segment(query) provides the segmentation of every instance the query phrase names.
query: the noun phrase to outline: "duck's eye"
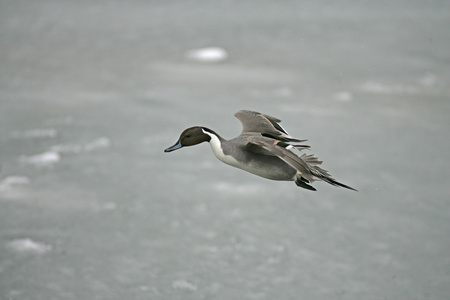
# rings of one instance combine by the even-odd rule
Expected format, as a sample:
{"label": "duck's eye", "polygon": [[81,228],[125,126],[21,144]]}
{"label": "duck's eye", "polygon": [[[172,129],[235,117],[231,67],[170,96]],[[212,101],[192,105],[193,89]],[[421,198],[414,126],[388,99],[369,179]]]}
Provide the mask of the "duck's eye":
{"label": "duck's eye", "polygon": [[190,135],[186,135],[186,138],[190,138],[192,136]]}

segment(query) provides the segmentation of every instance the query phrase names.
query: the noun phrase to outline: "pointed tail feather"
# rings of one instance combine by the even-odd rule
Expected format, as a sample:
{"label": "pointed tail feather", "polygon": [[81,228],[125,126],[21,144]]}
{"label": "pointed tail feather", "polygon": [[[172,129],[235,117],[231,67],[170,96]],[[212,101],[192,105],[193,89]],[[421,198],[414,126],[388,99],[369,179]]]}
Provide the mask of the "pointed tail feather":
{"label": "pointed tail feather", "polygon": [[347,185],[341,183],[330,177],[323,177],[322,180],[334,186],[336,186],[346,188],[354,191],[358,191],[357,190]]}

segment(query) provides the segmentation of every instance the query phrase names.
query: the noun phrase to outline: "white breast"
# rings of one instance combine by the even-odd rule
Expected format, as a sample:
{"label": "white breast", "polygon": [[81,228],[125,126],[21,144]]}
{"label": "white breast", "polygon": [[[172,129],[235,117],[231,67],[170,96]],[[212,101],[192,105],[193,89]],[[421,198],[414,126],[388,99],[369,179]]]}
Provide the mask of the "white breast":
{"label": "white breast", "polygon": [[210,144],[213,152],[218,159],[223,162],[229,165],[241,168],[240,164],[236,159],[229,155],[225,155],[222,149],[220,140],[219,139],[216,135],[205,131],[202,131],[207,134],[211,137]]}

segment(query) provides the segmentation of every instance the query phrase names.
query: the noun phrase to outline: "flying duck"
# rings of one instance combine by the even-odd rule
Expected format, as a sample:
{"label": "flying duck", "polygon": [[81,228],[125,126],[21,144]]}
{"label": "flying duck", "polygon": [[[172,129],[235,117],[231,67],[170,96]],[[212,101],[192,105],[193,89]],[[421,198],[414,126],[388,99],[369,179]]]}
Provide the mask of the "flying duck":
{"label": "flying duck", "polygon": [[297,186],[310,190],[317,191],[310,184],[315,181],[324,181],[334,186],[341,187],[356,191],[356,189],[337,181],[325,170],[319,167],[323,162],[312,154],[303,153],[300,157],[293,150],[302,151],[311,147],[300,143],[307,141],[294,138],[288,134],[280,124],[280,119],[254,111],[241,110],[234,114],[241,121],[243,129],[240,135],[228,141],[209,128],[198,126],[190,127],[182,132],[176,144],[163,151],[170,152],[188,146],[192,146],[205,142],[209,142],[213,152],[218,159],[224,163],[262,177],[273,180],[284,181],[294,181]]}

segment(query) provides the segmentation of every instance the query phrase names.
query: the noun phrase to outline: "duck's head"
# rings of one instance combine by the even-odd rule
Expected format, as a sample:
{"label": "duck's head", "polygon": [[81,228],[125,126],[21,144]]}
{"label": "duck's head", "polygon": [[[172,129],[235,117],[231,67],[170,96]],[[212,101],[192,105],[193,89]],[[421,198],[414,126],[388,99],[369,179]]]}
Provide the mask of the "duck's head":
{"label": "duck's head", "polygon": [[214,133],[213,131],[207,128],[198,126],[194,126],[185,130],[181,133],[180,137],[176,144],[164,150],[164,152],[170,152],[181,148],[185,146],[191,146],[199,144],[203,142],[208,142],[211,140],[211,136],[208,134]]}

